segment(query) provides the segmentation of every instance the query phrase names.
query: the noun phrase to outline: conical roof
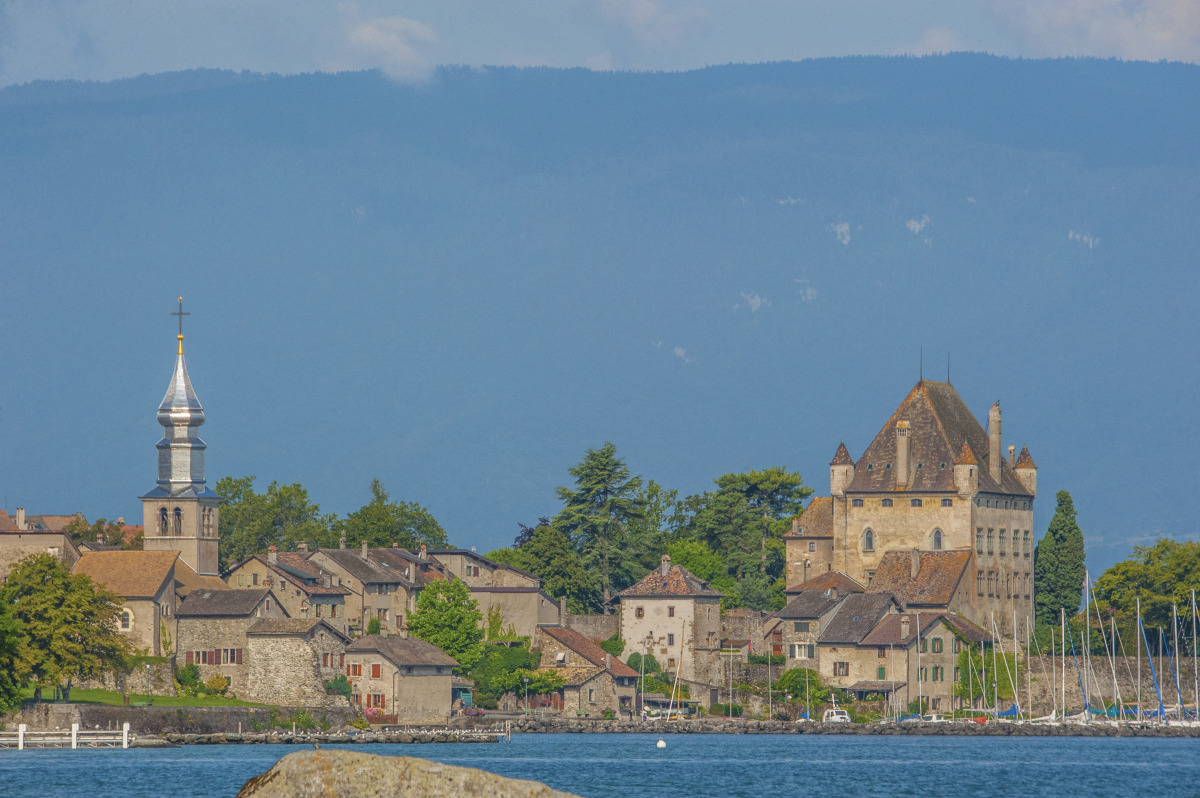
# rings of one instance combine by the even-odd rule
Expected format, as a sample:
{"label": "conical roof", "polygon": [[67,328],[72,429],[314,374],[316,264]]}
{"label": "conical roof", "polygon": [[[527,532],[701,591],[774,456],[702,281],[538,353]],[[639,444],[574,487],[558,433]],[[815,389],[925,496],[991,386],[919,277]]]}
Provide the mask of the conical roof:
{"label": "conical roof", "polygon": [[847,448],[843,442],[841,442],[830,465],[854,465],[854,462],[849,453]]}
{"label": "conical roof", "polygon": [[205,417],[204,411],[191,383],[182,349],[182,339],[180,345],[173,373],[165,395],[158,409],[157,420],[164,427],[184,424],[190,426],[198,426],[204,423]]}
{"label": "conical roof", "polygon": [[1027,447],[1023,447],[1015,463],[1015,467],[1018,469],[1035,469],[1037,468],[1029,452]]}

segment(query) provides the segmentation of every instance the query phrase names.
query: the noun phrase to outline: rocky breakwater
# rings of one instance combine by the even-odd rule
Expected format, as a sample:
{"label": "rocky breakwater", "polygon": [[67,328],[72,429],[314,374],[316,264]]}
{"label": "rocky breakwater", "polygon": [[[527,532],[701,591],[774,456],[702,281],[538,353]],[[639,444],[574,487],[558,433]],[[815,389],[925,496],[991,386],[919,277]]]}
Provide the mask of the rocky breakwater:
{"label": "rocky breakwater", "polygon": [[442,764],[409,757],[388,757],[343,750],[321,750],[292,753],[279,760],[270,770],[247,781],[238,794],[238,798],[404,798],[458,798],[462,796],[489,796],[493,798],[577,798],[537,782],[506,778],[476,769]]}
{"label": "rocky breakwater", "polygon": [[169,733],[161,736],[166,742],[177,745],[269,744],[359,744],[382,743],[396,744],[431,743],[490,743],[499,741],[500,734],[473,730],[446,729],[385,732],[299,732],[245,733],[241,734],[227,733],[198,734],[194,733]]}

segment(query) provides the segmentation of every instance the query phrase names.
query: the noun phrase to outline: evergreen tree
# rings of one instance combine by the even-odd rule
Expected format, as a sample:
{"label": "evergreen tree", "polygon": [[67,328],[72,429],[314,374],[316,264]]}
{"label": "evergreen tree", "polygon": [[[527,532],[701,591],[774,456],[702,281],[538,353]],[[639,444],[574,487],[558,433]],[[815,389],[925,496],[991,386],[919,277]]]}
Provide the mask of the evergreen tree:
{"label": "evergreen tree", "polygon": [[1069,493],[1064,490],[1058,492],[1056,509],[1046,534],[1036,548],[1034,565],[1035,613],[1038,624],[1058,624],[1061,609],[1065,609],[1069,617],[1076,614],[1081,606],[1085,573],[1083,534],[1078,525],[1072,499]]}
{"label": "evergreen tree", "polygon": [[477,603],[471,596],[466,584],[459,579],[433,581],[421,591],[416,604],[416,610],[408,618],[408,629],[410,634],[436,646],[458,661],[463,670],[469,670],[480,658],[483,652],[481,644],[485,630],[481,627],[482,616]]}
{"label": "evergreen tree", "polygon": [[601,448],[587,450],[582,461],[570,469],[569,473],[575,480],[574,487],[558,487],[557,492],[565,507],[553,520],[553,526],[567,534],[583,557],[584,563],[595,570],[600,580],[605,612],[613,592],[630,584],[640,571],[630,544],[630,529],[644,520],[646,501],[642,493],[643,482],[641,476],[633,476],[624,461],[617,457],[615,444],[607,441]]}
{"label": "evergreen tree", "polygon": [[357,547],[365,540],[372,548],[386,548],[395,543],[406,549],[417,549],[422,543],[431,548],[441,548],[446,546],[447,538],[445,531],[425,508],[414,502],[394,502],[379,479],[373,479],[370,488],[372,497],[369,502],[334,525],[335,532],[344,535],[349,546]]}
{"label": "evergreen tree", "polygon": [[577,614],[599,611],[601,607],[601,592],[599,580],[585,565],[582,558],[572,547],[565,534],[551,526],[543,524],[533,529],[526,543],[519,548],[494,551],[486,555],[490,559],[505,563],[529,572],[543,580],[542,589],[554,599],[566,596],[568,611]]}

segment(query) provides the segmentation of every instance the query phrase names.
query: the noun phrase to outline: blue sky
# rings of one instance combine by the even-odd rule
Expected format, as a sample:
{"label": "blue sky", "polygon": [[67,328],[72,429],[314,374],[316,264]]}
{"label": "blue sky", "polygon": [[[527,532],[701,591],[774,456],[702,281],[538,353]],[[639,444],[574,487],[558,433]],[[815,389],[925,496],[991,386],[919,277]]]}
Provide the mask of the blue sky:
{"label": "blue sky", "polygon": [[198,3],[163,0],[0,0],[0,86],[42,79],[106,80],[192,68],[220,68],[285,74],[379,68],[399,80],[419,80],[441,64],[574,66],[622,70],[683,70],[733,62],[760,62],[861,54],[922,54],[965,50],[1020,57],[1089,56],[1196,62],[1200,59],[1200,3],[1190,0],[840,0],[836,3],[799,0],[507,0],[500,2],[449,0],[344,0],[207,0]]}

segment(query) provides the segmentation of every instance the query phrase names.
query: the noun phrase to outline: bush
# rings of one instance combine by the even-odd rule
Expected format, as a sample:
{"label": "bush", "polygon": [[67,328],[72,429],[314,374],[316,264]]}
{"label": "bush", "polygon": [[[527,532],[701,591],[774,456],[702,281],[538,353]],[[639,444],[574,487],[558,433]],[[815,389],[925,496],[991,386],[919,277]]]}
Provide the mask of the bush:
{"label": "bush", "polygon": [[715,703],[711,705],[708,713],[710,717],[740,717],[743,713],[743,706],[736,704],[729,704]]}
{"label": "bush", "polygon": [[325,688],[328,695],[341,695],[349,699],[352,694],[352,688],[345,675],[340,674],[333,679],[326,682]]}
{"label": "bush", "polygon": [[623,653],[625,646],[625,641],[619,638],[619,632],[608,639],[600,642],[600,647],[606,652],[617,659]]}
{"label": "bush", "polygon": [[381,621],[377,618],[370,618],[367,627],[367,635],[377,635],[381,633]]}
{"label": "bush", "polygon": [[[658,662],[652,654],[645,655],[645,672],[647,675],[660,672],[661,668]],[[640,674],[642,671],[642,656],[639,652],[635,652],[627,659],[627,665]]]}
{"label": "bush", "polygon": [[498,710],[498,700],[496,696],[483,693],[475,693],[473,701],[475,707],[486,710]]}
{"label": "bush", "polygon": [[361,731],[365,731],[369,729],[370,725],[368,721],[361,714],[349,722],[350,726]]}
{"label": "bush", "polygon": [[203,686],[203,692],[207,695],[214,696],[223,695],[230,684],[230,680],[226,677],[217,674],[211,677]]}
{"label": "bush", "polygon": [[183,688],[199,688],[201,684],[199,668],[194,664],[188,664],[181,667],[177,668],[175,672],[175,679]]}
{"label": "bush", "polygon": [[786,664],[786,658],[783,654],[769,656],[765,655],[750,654],[747,661],[749,665],[765,665],[769,663],[774,666],[780,666]]}

